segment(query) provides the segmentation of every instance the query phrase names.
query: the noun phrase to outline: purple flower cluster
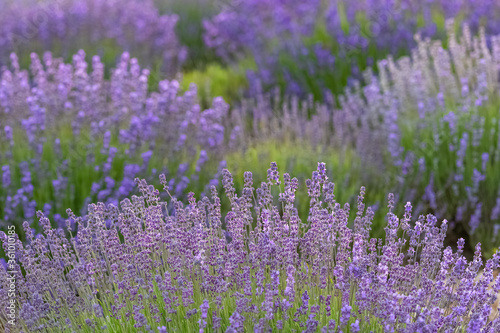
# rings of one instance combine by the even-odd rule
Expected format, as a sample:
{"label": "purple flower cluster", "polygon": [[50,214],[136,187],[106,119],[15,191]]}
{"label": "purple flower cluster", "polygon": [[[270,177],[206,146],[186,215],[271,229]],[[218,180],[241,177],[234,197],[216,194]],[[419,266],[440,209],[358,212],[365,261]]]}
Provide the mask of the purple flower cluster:
{"label": "purple flower cluster", "polygon": [[154,61],[164,61],[165,69],[169,75],[174,75],[186,57],[186,50],[180,46],[174,29],[178,19],[177,15],[160,15],[153,1],[149,0],[142,1],[136,0],[56,0],[46,1],[24,0],[8,4],[0,10],[0,65],[6,63],[11,52],[15,51],[24,53],[60,50],[61,55],[68,57],[84,45],[90,45],[113,42],[115,46],[120,48],[120,52],[127,51],[132,53],[143,62],[153,65]]}
{"label": "purple flower cluster", "polygon": [[250,52],[256,63],[259,71],[258,78],[264,84],[270,84],[275,83],[273,68],[279,67],[279,57],[282,52],[290,52],[294,55],[299,56],[300,52],[305,50],[302,39],[306,36],[310,36],[314,31],[316,21],[321,12],[321,1],[315,0],[306,2],[294,0],[277,1],[257,0],[246,0],[242,1],[231,1],[231,5],[223,7],[222,11],[211,19],[204,22],[205,32],[204,40],[208,47],[214,48],[219,57],[227,61],[235,60]]}
{"label": "purple flower cluster", "polygon": [[[130,195],[135,188],[134,177],[168,172],[171,187],[176,186],[178,196],[184,191],[189,180],[184,180],[189,165],[196,165],[194,173],[201,174],[209,157],[220,156],[225,134],[224,122],[229,106],[220,98],[214,98],[212,109],[203,110],[199,107],[195,85],[182,94],[178,81],[161,81],[156,91],[148,91],[149,70],[140,67],[136,58],[131,58],[127,52],[123,54],[108,80],[104,78],[104,66],[99,57],[95,55],[88,65],[84,51],[74,54],[72,63],[66,63],[47,52],[41,59],[33,53],[30,71],[21,70],[16,55],[12,53],[10,66],[1,68],[0,81],[0,147],[2,196],[2,221],[8,223],[13,223],[23,216],[31,221],[36,209],[44,209],[47,214],[62,213],[67,206],[81,208],[94,200],[118,204],[118,200]],[[67,197],[76,191],[84,196],[79,203]],[[35,202],[36,190],[47,191],[41,202]],[[77,170],[88,169],[83,179],[77,179]],[[16,181],[12,175],[21,174],[20,181]],[[54,217],[61,224],[63,219],[58,215]],[[116,174],[116,165],[122,170]],[[156,164],[150,162],[156,158]]]}
{"label": "purple flower cluster", "polygon": [[[373,331],[386,332],[421,332],[436,331],[499,332],[498,308],[491,308],[500,290],[500,277],[494,278],[494,272],[500,268],[500,256],[498,252],[483,265],[480,243],[470,263],[463,255],[464,241],[459,239],[457,252],[443,245],[448,225],[445,219],[441,224],[432,214],[412,220],[412,205],[407,203],[403,217],[394,215],[394,195],[389,195],[385,241],[369,237],[374,212],[364,204],[364,187],[360,191],[356,216],[350,229],[349,205],[336,202],[330,192],[333,185],[326,176],[325,164],[318,162],[318,168],[306,182],[310,202],[307,222],[298,217],[293,196],[296,180],[284,173],[282,178],[275,164],[268,170],[269,180],[254,188],[251,173],[245,173],[245,187],[241,194],[235,192],[231,173],[224,169],[224,188],[231,205],[230,211],[222,216],[215,186],[211,196],[197,200],[191,194],[187,206],[173,198],[174,214],[169,214],[156,189],[142,180],[135,180],[142,195],[124,199],[119,205],[99,203],[89,205],[89,213],[83,219],[68,211],[71,220],[78,225],[78,235],[68,240],[62,232],[51,228],[50,223],[42,212],[36,213],[45,233],[35,239],[27,221],[24,226],[29,241],[26,245],[16,240],[16,257],[10,270],[0,268],[0,323],[4,326],[9,274],[15,276],[18,324],[21,331],[82,329],[119,323],[119,328],[132,330],[157,328],[161,332],[191,327],[191,331],[222,328],[225,332],[268,331],[273,328],[308,332]],[[271,192],[284,186],[289,198],[278,204]],[[1,233],[0,238],[4,248],[8,247],[7,235]]]}

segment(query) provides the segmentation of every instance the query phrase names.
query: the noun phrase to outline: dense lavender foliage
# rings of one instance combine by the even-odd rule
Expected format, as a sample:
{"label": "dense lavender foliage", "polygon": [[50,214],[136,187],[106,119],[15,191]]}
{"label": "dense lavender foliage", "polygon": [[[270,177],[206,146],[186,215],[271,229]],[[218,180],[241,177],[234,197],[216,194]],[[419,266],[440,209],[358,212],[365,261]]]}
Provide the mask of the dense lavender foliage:
{"label": "dense lavender foliage", "polygon": [[[214,186],[211,198],[205,197],[197,201],[192,193],[186,206],[174,198],[169,202],[161,201],[157,190],[142,180],[136,180],[142,195],[123,200],[119,205],[92,204],[85,218],[77,217],[69,210],[67,224],[78,224],[78,235],[68,240],[61,231],[54,230],[42,212],[38,214],[45,235],[34,238],[27,221],[24,225],[30,244],[15,243],[20,262],[14,264],[21,329],[26,332],[42,329],[54,332],[87,331],[149,331],[156,326],[161,333],[175,328],[190,331],[231,332],[266,331],[270,328],[286,331],[327,332],[348,331],[405,332],[444,331],[497,332],[500,328],[499,310],[491,308],[500,289],[500,277],[494,279],[493,272],[499,268],[500,257],[498,253],[486,262],[481,277],[475,279],[483,264],[479,243],[472,262],[468,262],[462,254],[465,241],[459,239],[457,252],[443,247],[448,221],[439,222],[433,215],[421,216],[412,222],[412,205],[407,203],[402,218],[394,214],[394,195],[389,195],[385,241],[369,237],[374,211],[365,207],[363,186],[358,197],[356,217],[353,222],[348,220],[350,207],[336,202],[333,183],[329,183],[324,163],[318,163],[318,168],[306,182],[310,203],[308,221],[301,221],[294,205],[298,181],[286,173],[281,177],[274,162],[268,172],[268,180],[255,189],[251,173],[245,173],[245,185],[241,194],[236,194],[231,173],[224,169],[223,186],[232,209],[224,216],[220,215],[220,199]],[[3,311],[7,300],[7,272],[2,268],[0,296]],[[3,247],[8,247],[6,234],[1,232]],[[167,192],[168,188],[165,176],[159,176]],[[1,324],[5,326],[5,313],[0,311]],[[280,187],[279,198],[271,194]]]}
{"label": "dense lavender foliage", "polygon": [[130,52],[145,64],[152,65],[159,61],[163,64],[163,72],[171,76],[175,75],[186,56],[186,51],[179,44],[175,31],[175,26],[178,19],[176,15],[160,15],[152,0],[54,0],[46,1],[24,0],[7,4],[0,12],[0,64],[7,63],[10,53],[14,51],[26,54],[32,52],[51,51],[65,57],[69,57],[84,45],[91,47],[95,45],[101,45],[96,51],[103,53],[109,52],[109,48],[118,47],[121,52],[126,51]]}
{"label": "dense lavender foliage", "polygon": [[351,1],[344,0],[320,1],[296,1],[234,0],[212,19],[205,23],[206,30],[205,39],[208,46],[215,48],[220,56],[227,60],[249,54],[255,59],[257,70],[249,75],[252,89],[258,91],[261,86],[270,87],[280,84],[285,86],[287,93],[305,95],[312,92],[316,97],[323,96],[325,90],[332,90],[337,93],[353,76],[359,78],[360,71],[391,54],[406,53],[416,45],[413,37],[416,32],[427,37],[444,38],[444,19],[461,17],[461,23],[467,24],[476,33],[483,22],[488,35],[500,34],[500,25],[497,18],[500,13],[500,4],[494,1],[451,1],[441,0],[419,1],[408,0],[398,1],[375,0]]}
{"label": "dense lavender foliage", "polygon": [[[20,70],[16,55],[11,55],[11,66],[3,68],[0,78],[0,133],[2,170],[0,203],[3,223],[14,223],[23,218],[33,221],[36,209],[43,209],[46,214],[62,213],[69,207],[86,209],[86,205],[95,200],[118,203],[120,199],[130,195],[134,187],[133,179],[138,176],[155,177],[155,172],[168,172],[177,195],[181,194],[189,182],[186,172],[193,166],[192,182],[209,158],[219,156],[224,139],[224,120],[229,108],[221,98],[215,98],[211,109],[201,110],[197,102],[196,86],[181,94],[177,81],[161,81],[156,91],[148,92],[149,70],[140,68],[137,60],[124,53],[108,81],[104,77],[104,65],[96,55],[88,65],[84,51],[79,51],[68,64],[46,52],[42,60],[33,53],[30,71]],[[62,223],[62,218],[58,214],[55,219]]]}

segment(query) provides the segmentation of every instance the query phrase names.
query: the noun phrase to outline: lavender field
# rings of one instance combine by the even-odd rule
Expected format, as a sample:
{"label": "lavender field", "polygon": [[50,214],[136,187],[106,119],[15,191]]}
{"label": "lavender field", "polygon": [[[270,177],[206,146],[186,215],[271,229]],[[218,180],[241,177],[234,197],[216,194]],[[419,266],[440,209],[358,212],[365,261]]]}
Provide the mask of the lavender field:
{"label": "lavender field", "polygon": [[386,333],[500,333],[500,2],[493,0],[304,0],[0,0],[0,332],[232,333],[255,332]]}

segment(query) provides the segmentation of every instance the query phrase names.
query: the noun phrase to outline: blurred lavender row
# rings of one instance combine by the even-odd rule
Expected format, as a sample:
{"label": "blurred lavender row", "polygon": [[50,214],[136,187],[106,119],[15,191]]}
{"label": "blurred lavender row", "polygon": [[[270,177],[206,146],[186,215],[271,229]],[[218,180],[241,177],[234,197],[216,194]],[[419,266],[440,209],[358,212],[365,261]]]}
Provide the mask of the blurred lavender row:
{"label": "blurred lavender row", "polygon": [[10,53],[14,51],[23,54],[34,52],[50,51],[66,58],[70,56],[84,45],[88,47],[97,47],[97,51],[104,53],[117,46],[119,55],[125,50],[140,59],[143,65],[153,65],[159,62],[163,65],[162,72],[170,77],[176,74],[186,57],[186,49],[179,44],[175,29],[178,19],[176,15],[161,15],[152,0],[53,0],[47,1],[23,0],[4,4],[0,11],[0,64],[7,64]]}
{"label": "blurred lavender row", "polygon": [[222,58],[231,61],[250,54],[256,62],[257,70],[249,73],[251,89],[259,89],[260,84],[269,87],[285,82],[287,93],[305,96],[313,90],[315,94],[323,94],[325,90],[341,87],[346,84],[339,81],[339,76],[344,76],[342,80],[349,80],[351,76],[359,77],[362,69],[391,54],[406,53],[416,45],[413,37],[417,32],[424,37],[445,38],[444,19],[457,18],[457,23],[466,23],[475,34],[482,25],[488,35],[500,34],[500,24],[497,18],[500,13],[500,3],[491,0],[475,1],[445,1],[441,0],[419,1],[406,0],[400,1],[372,0],[354,1],[339,0],[323,1],[315,0],[306,2],[293,0],[279,1],[253,0],[235,0],[223,8],[219,14],[210,20],[205,21],[205,43],[215,49]]}

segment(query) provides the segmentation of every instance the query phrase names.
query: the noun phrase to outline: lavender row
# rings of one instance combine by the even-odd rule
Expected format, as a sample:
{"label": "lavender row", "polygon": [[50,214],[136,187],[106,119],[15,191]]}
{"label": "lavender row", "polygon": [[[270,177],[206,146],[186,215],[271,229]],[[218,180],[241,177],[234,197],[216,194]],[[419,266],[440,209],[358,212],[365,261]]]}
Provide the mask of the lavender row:
{"label": "lavender row", "polygon": [[481,25],[485,27],[487,35],[500,34],[500,25],[497,20],[500,10],[498,3],[490,1],[447,1],[437,0],[418,2],[409,0],[399,1],[369,0],[352,2],[343,0],[321,1],[284,1],[246,0],[233,1],[212,19],[205,22],[205,41],[208,46],[214,48],[222,58],[231,61],[249,55],[255,59],[257,70],[249,75],[250,87],[258,90],[260,85],[268,88],[279,84],[290,94],[306,95],[312,92],[316,98],[322,98],[325,90],[341,91],[353,76],[359,78],[362,70],[390,54],[395,55],[405,54],[416,45],[413,37],[416,32],[426,37],[444,38],[444,19],[456,18],[470,27],[473,32],[478,32]]}
{"label": "lavender row", "polygon": [[[117,203],[119,199],[128,196],[134,188],[133,179],[139,175],[152,177],[160,172],[167,172],[179,196],[191,181],[196,182],[196,175],[204,175],[202,169],[209,160],[220,161],[225,134],[224,120],[228,112],[228,105],[220,98],[215,98],[212,109],[200,110],[195,85],[182,94],[177,81],[161,81],[156,91],[148,92],[149,70],[140,68],[137,60],[125,52],[108,80],[104,78],[104,66],[99,57],[94,56],[89,64],[86,60],[84,51],[79,51],[69,65],[47,52],[41,60],[33,53],[30,71],[21,70],[16,56],[11,54],[11,65],[2,69],[0,80],[0,133],[2,168],[2,186],[0,202],[3,224],[19,223],[20,219],[32,220],[36,209],[44,209],[47,214],[62,213],[67,207],[86,209],[86,205],[93,200]],[[217,178],[216,165],[211,175]]]}
{"label": "lavender row", "polygon": [[[463,255],[464,239],[459,239],[456,252],[443,246],[448,224],[429,214],[412,219],[412,204],[406,203],[402,217],[394,214],[394,195],[389,194],[385,241],[369,237],[374,211],[364,203],[364,186],[360,190],[354,220],[349,220],[350,204],[342,205],[335,200],[334,185],[327,177],[324,163],[318,163],[318,168],[306,182],[310,214],[303,221],[297,214],[295,195],[300,182],[286,173],[280,176],[276,164],[272,162],[266,181],[255,188],[250,171],[244,174],[244,190],[237,194],[229,170],[223,170],[223,188],[232,208],[225,216],[220,211],[221,199],[213,186],[211,198],[205,196],[198,201],[192,192],[185,206],[173,196],[169,202],[160,199],[158,190],[143,180],[136,179],[141,195],[122,200],[119,206],[100,203],[90,205],[88,215],[79,218],[69,210],[67,224],[78,224],[78,234],[68,240],[63,233],[52,228],[47,217],[37,212],[45,234],[35,239],[28,223],[23,224],[30,243],[24,245],[13,232],[0,234],[1,243],[7,253],[12,246],[14,255],[0,270],[0,325],[9,332],[8,313],[10,281],[15,278],[15,294],[14,311],[20,332],[45,331],[107,331],[170,332],[175,330],[209,332],[283,331],[328,332],[415,332],[434,331],[497,332],[500,328],[499,310],[492,307],[500,291],[500,277],[494,278],[494,271],[500,267],[498,252],[483,265],[480,243],[476,247],[473,260],[468,262]],[[165,191],[170,191],[165,176],[160,175]],[[280,188],[279,198],[271,193]]]}
{"label": "lavender row", "polygon": [[173,77],[186,57],[186,49],[180,46],[175,30],[178,17],[174,15],[161,15],[153,1],[128,0],[124,1],[108,0],[59,0],[43,1],[25,0],[18,2],[7,2],[0,11],[0,64],[6,64],[11,52],[15,51],[27,55],[33,52],[53,51],[64,57],[69,57],[84,45],[91,47],[97,46],[96,52],[107,54],[111,50],[116,49],[117,56],[126,50],[140,59],[143,64],[154,65],[162,64],[162,73]]}

